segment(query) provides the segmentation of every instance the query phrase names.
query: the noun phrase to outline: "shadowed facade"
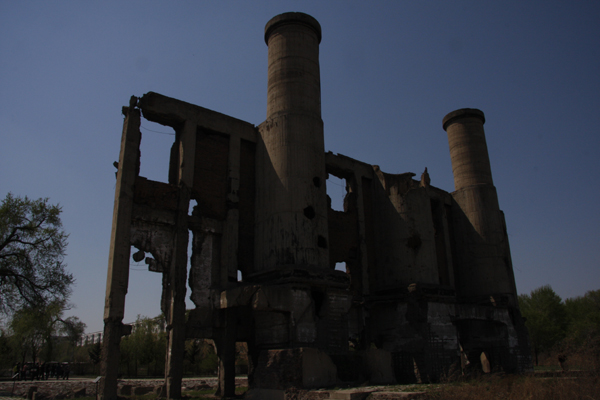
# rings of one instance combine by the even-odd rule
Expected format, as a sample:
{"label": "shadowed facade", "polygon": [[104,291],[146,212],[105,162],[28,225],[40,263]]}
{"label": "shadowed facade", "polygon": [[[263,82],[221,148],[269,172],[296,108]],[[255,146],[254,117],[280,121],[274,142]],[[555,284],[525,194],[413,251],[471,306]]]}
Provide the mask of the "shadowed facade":
{"label": "shadowed facade", "polygon": [[[125,118],[117,179],[106,296],[101,388],[103,399],[116,399],[120,338],[130,330],[122,324],[132,245],[137,249],[134,258],[145,258],[150,270],[163,274],[161,308],[166,317],[169,341],[166,359],[165,393],[168,398],[180,398],[184,347],[186,338],[213,338],[217,348],[221,396],[234,395],[235,342],[248,342],[250,396],[290,388],[315,388],[368,380],[374,384],[436,380],[453,367],[466,369],[487,365],[513,373],[531,368],[527,334],[519,310],[505,223],[492,179],[483,126],[485,114],[475,109],[460,109],[445,116],[442,125],[448,136],[456,190],[451,193],[432,186],[427,169],[417,181],[414,173],[388,174],[373,166],[342,155],[325,152],[320,97],[319,46],[322,28],[314,18],[302,13],[284,13],[273,18],[265,27],[265,41],[268,47],[268,88],[267,119],[258,126],[191,104],[151,92],[123,107]],[[171,153],[168,182],[156,182],[139,176],[141,134],[139,130],[141,118],[174,128],[176,134]],[[344,211],[332,210],[326,189],[329,175],[346,180]],[[185,318],[185,298],[187,290],[195,308]],[[346,272],[335,270],[336,263],[346,264]]]}

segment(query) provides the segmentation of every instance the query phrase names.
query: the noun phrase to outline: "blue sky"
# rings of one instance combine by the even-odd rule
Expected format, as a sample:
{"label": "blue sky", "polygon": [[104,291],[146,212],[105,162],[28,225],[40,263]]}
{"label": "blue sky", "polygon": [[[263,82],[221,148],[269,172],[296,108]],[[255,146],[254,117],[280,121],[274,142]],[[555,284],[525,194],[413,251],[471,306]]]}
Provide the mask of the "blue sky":
{"label": "blue sky", "polygon": [[[154,91],[259,125],[266,117],[267,51],[262,32],[267,21],[281,12],[300,11],[313,15],[322,25],[323,39],[320,47],[322,102],[326,149],[379,166],[388,173],[415,172],[418,176],[427,166],[433,185],[448,191],[454,190],[447,138],[441,120],[447,113],[463,107],[480,108],[486,115],[485,127],[494,181],[507,222],[517,286],[522,294],[549,283],[563,299],[600,289],[600,158],[600,2],[592,1],[189,1],[24,2],[0,0],[0,196],[11,193],[34,198],[45,197],[62,206],[64,228],[70,235],[66,262],[77,281],[71,301],[76,307],[68,312],[86,323],[90,332],[101,330],[115,183],[114,161],[118,159],[122,122],[121,107],[128,104],[129,96]],[[160,275],[146,271],[143,265],[132,265],[125,322],[159,314]],[[166,182],[169,149],[173,139],[168,128],[143,121],[141,175]],[[332,195],[341,194],[340,186],[332,185]]]}

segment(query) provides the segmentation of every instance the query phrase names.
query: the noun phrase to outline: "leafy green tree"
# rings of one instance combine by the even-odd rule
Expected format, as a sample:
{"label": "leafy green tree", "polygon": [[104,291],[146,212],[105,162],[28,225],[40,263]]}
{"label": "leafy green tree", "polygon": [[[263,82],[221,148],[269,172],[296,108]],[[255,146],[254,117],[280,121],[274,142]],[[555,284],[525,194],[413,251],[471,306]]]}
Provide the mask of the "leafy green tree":
{"label": "leafy green tree", "polygon": [[84,333],[86,328],[86,324],[80,321],[78,317],[74,316],[61,320],[62,324],[60,329],[60,333],[67,337],[70,343],[74,346],[76,346],[78,341],[80,340]]}
{"label": "leafy green tree", "polygon": [[[120,342],[120,364],[121,372],[125,374],[125,370],[127,376],[137,376],[136,341],[129,335],[122,338]],[[132,373],[132,365],[135,367]]]}
{"label": "leafy green tree", "polygon": [[568,299],[565,302],[566,307],[569,319],[569,323],[565,345],[565,352],[567,355],[579,353],[579,367],[588,368],[600,371],[600,290],[588,291],[584,296]]}
{"label": "leafy green tree", "polygon": [[0,329],[0,369],[6,369],[11,367],[16,362],[13,353],[13,349],[11,345],[10,335],[9,337],[4,329]]}
{"label": "leafy green tree", "polygon": [[88,355],[90,360],[94,365],[98,365],[99,364],[101,360],[102,345],[99,341],[97,343],[90,345],[88,349]]}
{"label": "leafy green tree", "polygon": [[217,373],[218,367],[218,357],[215,349],[213,345],[209,341],[205,340],[202,351],[202,360],[200,364],[199,372],[204,375],[213,375]]}
{"label": "leafy green tree", "polygon": [[583,296],[567,299],[565,304],[569,319],[568,338],[571,343],[576,346],[581,346],[590,338],[596,337],[600,336],[600,290],[588,292]]}
{"label": "leafy green tree", "polygon": [[57,337],[66,337],[68,341],[59,348],[62,357],[66,360],[73,356],[75,346],[85,329],[85,325],[77,317],[61,318],[67,308],[66,301],[56,300],[45,306],[31,307],[24,307],[14,312],[10,321],[11,342],[15,353],[19,354],[18,362],[25,362],[28,358],[32,361],[39,359],[52,362],[57,355],[56,348]]}
{"label": "leafy green tree", "polygon": [[166,346],[166,335],[163,331],[164,317],[161,316],[154,318],[143,317],[138,315],[131,334],[123,338],[120,345],[121,351],[121,367],[127,370],[127,375],[132,376],[138,376],[138,366],[145,366],[147,375],[151,375],[152,365],[154,366],[153,373],[155,375],[163,369]]}
{"label": "leafy green tree", "polygon": [[565,338],[567,329],[567,311],[565,305],[560,297],[554,291],[550,285],[546,285],[532,291],[529,295],[524,294],[519,296],[519,305],[523,316],[526,320],[525,324],[529,332],[531,342],[535,358],[536,365],[538,365],[538,356],[541,352],[548,351]]}
{"label": "leafy green tree", "polygon": [[11,339],[12,346],[14,350],[19,356],[18,361],[22,363],[26,361],[36,361],[38,357],[41,353],[46,339],[48,335],[46,331],[47,325],[46,315],[40,309],[29,307],[25,307],[15,312],[12,316],[10,323],[10,328],[12,332]]}
{"label": "leafy green tree", "polygon": [[86,328],[86,324],[80,321],[78,317],[72,316],[65,319],[60,319],[60,321],[58,333],[67,339],[67,344],[70,349],[70,361],[74,361],[77,344],[80,340],[84,333]]}
{"label": "leafy green tree", "polygon": [[213,341],[208,339],[187,339],[185,345],[184,368],[188,373],[199,375],[212,375],[218,370],[218,357],[217,357]]}
{"label": "leafy green tree", "polygon": [[31,200],[27,197],[21,198],[8,193],[0,204],[0,312],[5,314],[26,307],[37,307],[47,305],[57,300],[63,300],[69,297],[74,279],[66,270],[64,259],[68,236],[63,230],[60,218],[61,208],[57,205],[48,205],[48,199]]}
{"label": "leafy green tree", "polygon": [[197,375],[204,374],[208,371],[212,372],[217,368],[217,364],[212,365],[212,361],[215,351],[211,341],[204,339],[188,339],[185,344],[184,365],[184,371],[190,374]]}
{"label": "leafy green tree", "polygon": [[200,358],[202,347],[202,343],[201,339],[190,339],[186,340],[184,357],[190,364],[194,365]]}
{"label": "leafy green tree", "polygon": [[142,365],[146,365],[148,376],[151,372],[151,363],[155,362],[160,358],[164,357],[164,351],[160,354],[159,343],[159,337],[161,333],[158,322],[154,319],[146,318],[141,318],[138,316],[132,335],[132,339],[135,339],[137,343],[136,350],[137,348],[137,358]]}

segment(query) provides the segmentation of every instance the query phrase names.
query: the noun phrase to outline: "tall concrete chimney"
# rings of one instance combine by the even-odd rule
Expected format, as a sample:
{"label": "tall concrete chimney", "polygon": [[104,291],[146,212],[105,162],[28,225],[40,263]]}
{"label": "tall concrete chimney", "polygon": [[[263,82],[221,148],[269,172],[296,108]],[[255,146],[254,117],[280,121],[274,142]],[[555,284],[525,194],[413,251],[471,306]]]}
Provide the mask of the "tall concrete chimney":
{"label": "tall concrete chimney", "polygon": [[506,296],[510,303],[516,302],[516,291],[503,213],[500,211],[496,189],[493,184],[489,158],[483,125],[485,121],[484,113],[477,109],[466,108],[453,111],[443,118],[443,128],[447,131],[456,191],[452,195],[464,214],[463,218],[458,218],[459,223],[472,225],[465,227],[465,232],[470,232],[458,244],[460,266],[458,274],[459,295],[467,297],[479,297],[484,298]]}
{"label": "tall concrete chimney", "polygon": [[260,138],[257,151],[257,178],[255,241],[255,267],[256,271],[276,269],[284,266],[328,268],[328,243],[326,177],[324,149],[323,123],[321,117],[320,90],[319,45],[321,38],[321,28],[318,22],[309,15],[291,12],[279,15],[271,19],[265,27],[265,41],[268,46],[268,77],[267,120],[259,126]]}
{"label": "tall concrete chimney", "polygon": [[484,113],[477,109],[460,109],[446,115],[443,121],[443,127],[447,131],[449,143],[456,191],[474,185],[484,184],[493,186],[490,164],[483,125],[485,121]]}

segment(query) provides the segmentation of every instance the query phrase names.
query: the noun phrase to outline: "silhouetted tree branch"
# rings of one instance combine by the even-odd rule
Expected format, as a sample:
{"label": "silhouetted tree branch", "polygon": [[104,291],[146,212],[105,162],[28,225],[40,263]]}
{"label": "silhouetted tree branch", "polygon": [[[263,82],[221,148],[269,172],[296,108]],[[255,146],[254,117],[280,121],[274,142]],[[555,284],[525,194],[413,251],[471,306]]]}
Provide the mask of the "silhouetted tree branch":
{"label": "silhouetted tree branch", "polygon": [[40,307],[56,300],[65,301],[71,293],[71,286],[74,282],[73,274],[67,273],[64,261],[68,235],[63,231],[60,218],[61,208],[57,205],[48,205],[48,199],[31,200],[27,198],[14,197],[10,192],[0,204],[0,312],[5,314],[23,307]]}

